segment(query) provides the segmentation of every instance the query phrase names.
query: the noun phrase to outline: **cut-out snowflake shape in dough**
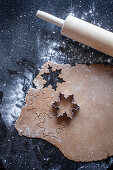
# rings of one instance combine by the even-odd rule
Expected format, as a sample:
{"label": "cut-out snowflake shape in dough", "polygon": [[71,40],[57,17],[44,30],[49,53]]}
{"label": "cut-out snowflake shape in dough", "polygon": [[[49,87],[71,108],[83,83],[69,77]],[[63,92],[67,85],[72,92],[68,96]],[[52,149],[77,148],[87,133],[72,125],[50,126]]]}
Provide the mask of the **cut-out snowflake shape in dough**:
{"label": "cut-out snowflake shape in dough", "polygon": [[52,71],[52,66],[51,68],[48,64],[48,67],[49,73],[45,73],[40,76],[43,77],[44,80],[46,80],[46,83],[44,84],[44,88],[49,86],[50,84],[55,91],[57,87],[57,83],[61,83],[65,81],[61,78],[59,76],[61,73],[61,69],[55,70],[57,71]]}
{"label": "cut-out snowflake shape in dough", "polygon": [[74,113],[74,111],[78,110],[79,109],[79,105],[78,107],[77,103],[74,103],[74,95],[70,95],[67,97],[63,96],[65,95],[61,93],[60,92],[58,100],[56,101],[52,104],[53,106],[54,107],[58,109],[57,112],[57,117],[64,116],[62,115],[66,114],[66,116],[72,119],[72,117]]}

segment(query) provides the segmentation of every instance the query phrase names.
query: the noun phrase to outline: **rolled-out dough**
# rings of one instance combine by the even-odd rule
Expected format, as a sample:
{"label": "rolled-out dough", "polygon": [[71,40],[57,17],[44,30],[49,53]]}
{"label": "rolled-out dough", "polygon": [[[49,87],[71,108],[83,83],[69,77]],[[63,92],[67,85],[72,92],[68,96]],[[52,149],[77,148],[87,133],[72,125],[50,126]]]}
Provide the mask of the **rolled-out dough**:
{"label": "rolled-out dough", "polygon": [[[19,117],[16,122],[15,126],[19,134],[29,137],[34,137],[41,138],[50,142],[60,149],[67,158],[71,160],[84,162],[101,160],[107,157],[113,155],[113,66],[95,65],[88,66],[84,65],[77,65],[72,67],[68,64],[64,65],[50,63],[46,63],[43,68],[35,79],[34,82],[36,89],[30,89],[26,97],[26,105],[22,108],[21,113]],[[72,120],[64,116],[58,118],[56,114],[56,109],[52,105],[58,98],[60,92],[66,97],[74,94],[74,102],[77,103],[80,107],[73,116]],[[57,84],[56,92],[51,86],[43,88],[46,81],[40,76],[43,74],[48,72],[48,64],[52,69],[52,71],[57,71],[55,70],[61,69],[61,74],[59,75],[65,82]],[[59,106],[62,107],[62,105]]]}

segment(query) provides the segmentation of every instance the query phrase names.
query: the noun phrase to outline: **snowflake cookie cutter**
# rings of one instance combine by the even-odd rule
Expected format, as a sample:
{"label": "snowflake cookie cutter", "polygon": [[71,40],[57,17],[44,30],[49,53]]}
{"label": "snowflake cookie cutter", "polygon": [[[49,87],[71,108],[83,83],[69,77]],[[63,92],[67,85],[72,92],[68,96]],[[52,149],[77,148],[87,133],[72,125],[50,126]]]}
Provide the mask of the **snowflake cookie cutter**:
{"label": "snowflake cookie cutter", "polygon": [[65,113],[67,117],[71,119],[72,119],[75,112],[73,111],[76,111],[81,107],[77,105],[78,104],[73,101],[75,101],[74,94],[70,95],[69,94],[66,98],[65,95],[63,93],[59,93],[59,95],[58,100],[53,103],[52,104],[53,107],[57,109],[57,117],[60,117],[64,115]]}

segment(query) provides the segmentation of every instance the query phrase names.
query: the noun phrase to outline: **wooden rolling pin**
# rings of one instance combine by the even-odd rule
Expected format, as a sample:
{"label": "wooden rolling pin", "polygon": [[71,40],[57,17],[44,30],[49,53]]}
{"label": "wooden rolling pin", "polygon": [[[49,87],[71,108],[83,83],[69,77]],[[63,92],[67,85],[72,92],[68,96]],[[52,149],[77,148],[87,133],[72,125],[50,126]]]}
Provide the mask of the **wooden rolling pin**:
{"label": "wooden rolling pin", "polygon": [[61,19],[47,13],[42,11],[38,10],[36,16],[44,20],[54,24],[62,28],[61,33],[61,34],[79,42],[86,45],[91,47],[95,49],[113,57],[113,33],[111,32],[94,25],[82,20],[77,18],[70,15],[64,20]]}

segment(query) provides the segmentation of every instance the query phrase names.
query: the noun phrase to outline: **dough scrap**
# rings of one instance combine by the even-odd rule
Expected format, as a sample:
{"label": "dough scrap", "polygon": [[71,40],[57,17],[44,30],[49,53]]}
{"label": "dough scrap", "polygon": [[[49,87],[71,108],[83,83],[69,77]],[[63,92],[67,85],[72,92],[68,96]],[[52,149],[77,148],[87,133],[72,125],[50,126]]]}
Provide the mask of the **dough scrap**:
{"label": "dough scrap", "polygon": [[[26,105],[22,108],[21,113],[19,117],[16,122],[15,126],[19,134],[29,137],[34,137],[41,138],[50,142],[61,150],[64,155],[70,160],[86,162],[101,160],[113,155],[113,66],[107,66],[96,64],[89,66],[78,64],[72,67],[68,64],[54,64],[49,62],[45,64],[43,68],[40,72],[38,76],[34,79],[34,83],[37,89],[30,89],[26,97]],[[59,93],[63,93],[66,99],[70,95],[74,95],[74,102],[78,104],[80,107],[73,116],[73,119],[67,118],[64,116],[58,118],[56,114],[56,108],[53,108],[51,104],[58,100]],[[40,76],[43,74],[48,72],[48,65],[50,65],[53,71],[61,68],[61,74],[58,76],[63,79],[65,82],[57,84],[56,92],[51,86],[43,89],[43,84],[47,82]]]}

